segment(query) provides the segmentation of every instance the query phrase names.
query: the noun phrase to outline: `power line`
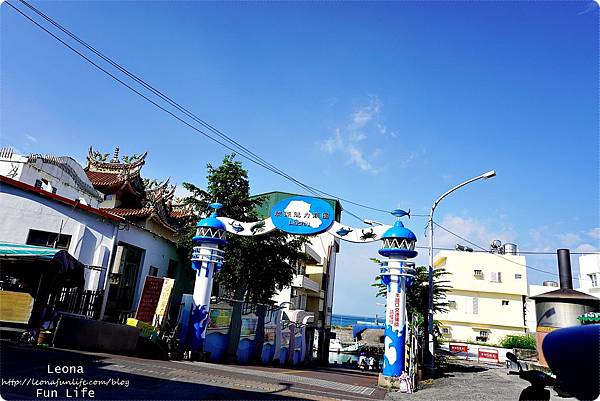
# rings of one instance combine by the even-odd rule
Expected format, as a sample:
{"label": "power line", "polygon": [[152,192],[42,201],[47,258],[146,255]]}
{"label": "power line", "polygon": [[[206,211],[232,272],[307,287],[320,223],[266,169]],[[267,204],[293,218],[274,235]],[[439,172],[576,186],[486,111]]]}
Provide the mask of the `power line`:
{"label": "power line", "polygon": [[[496,256],[512,263],[543,273],[551,275],[555,277],[560,276],[556,273],[553,273],[525,264],[520,263],[512,260],[501,255],[496,253],[490,253]],[[451,234],[472,245],[487,252],[490,252],[481,246],[459,235],[439,224],[434,221],[433,224],[434,224],[443,230]],[[574,279],[582,281],[587,279],[580,279],[574,276]]]}
{"label": "power line", "polygon": [[[154,105],[213,141],[238,154],[248,160],[292,182],[311,193],[318,196],[328,196],[353,205],[380,212],[389,213],[389,211],[352,201],[318,189],[303,183],[275,166],[200,118],[165,94],[114,61],[84,41],[36,8],[24,0],[20,0],[23,4],[67,35],[129,77],[133,79],[145,88],[153,93],[167,103],[224,140],[230,143],[235,149],[214,138],[208,134],[190,124],[150,99],[115,76],[72,47],[8,2],[11,7],[84,59],[123,85]],[[354,217],[358,217],[351,212],[347,212]]]}
{"label": "power line", "polygon": [[[445,231],[476,247],[485,251],[487,251],[485,248],[459,235],[455,233],[441,225],[435,222],[432,223]],[[496,253],[492,254],[502,258],[503,259],[515,264],[529,268],[537,271],[555,276],[557,276],[557,274],[553,273],[533,267],[516,262],[502,256]]]}

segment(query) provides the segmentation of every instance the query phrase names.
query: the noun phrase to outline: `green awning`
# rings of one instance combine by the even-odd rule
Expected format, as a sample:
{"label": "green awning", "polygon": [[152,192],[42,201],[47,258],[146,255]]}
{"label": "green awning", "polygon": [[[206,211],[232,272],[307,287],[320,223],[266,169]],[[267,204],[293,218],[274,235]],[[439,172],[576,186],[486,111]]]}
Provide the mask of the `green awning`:
{"label": "green awning", "polygon": [[52,260],[56,254],[61,249],[59,249],[29,245],[0,242],[0,258],[31,258],[48,260]]}

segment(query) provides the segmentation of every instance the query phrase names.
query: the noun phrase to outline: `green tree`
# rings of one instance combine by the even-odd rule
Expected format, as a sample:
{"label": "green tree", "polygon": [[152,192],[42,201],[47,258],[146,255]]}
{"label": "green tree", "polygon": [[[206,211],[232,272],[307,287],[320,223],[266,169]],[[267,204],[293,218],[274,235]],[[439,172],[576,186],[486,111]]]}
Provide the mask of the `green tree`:
{"label": "green tree", "polygon": [[[305,258],[301,247],[305,241],[302,237],[292,237],[277,230],[270,233],[255,237],[247,237],[228,235],[225,257],[222,269],[215,277],[215,282],[223,287],[227,297],[234,299],[227,356],[230,361],[235,361],[241,329],[241,301],[263,304],[257,308],[258,322],[254,357],[259,358],[262,351],[263,333],[262,329],[266,308],[265,304],[272,304],[271,298],[276,292],[291,284],[294,272],[291,262]],[[178,243],[191,256],[192,243],[191,239],[195,232],[195,222],[208,213],[208,203],[219,202],[223,204],[220,215],[246,222],[259,220],[256,210],[266,199],[259,197],[250,197],[250,186],[247,173],[240,162],[235,160],[235,155],[228,155],[217,168],[208,163],[208,185],[206,191],[185,182],[184,186],[192,195],[182,201],[194,212],[179,236]]]}

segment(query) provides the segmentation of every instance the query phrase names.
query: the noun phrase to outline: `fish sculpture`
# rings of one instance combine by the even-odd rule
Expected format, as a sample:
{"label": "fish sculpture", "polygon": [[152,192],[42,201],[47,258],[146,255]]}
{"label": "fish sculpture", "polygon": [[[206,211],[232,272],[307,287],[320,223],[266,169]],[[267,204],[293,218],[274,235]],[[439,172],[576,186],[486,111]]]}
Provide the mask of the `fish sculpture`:
{"label": "fish sculpture", "polygon": [[244,230],[244,228],[240,223],[236,222],[230,222],[231,227],[235,230],[234,231],[238,233]]}
{"label": "fish sculpture", "polygon": [[343,227],[337,231],[336,230],[336,234],[337,234],[343,237],[344,236],[345,236],[351,232],[354,231],[349,227],[343,228]]}
{"label": "fish sculpture", "polygon": [[408,216],[409,219],[410,217],[410,209],[407,211],[405,211],[401,209],[396,209],[390,212],[394,216],[400,218],[398,217]]}
{"label": "fish sculpture", "polygon": [[265,222],[263,220],[252,225],[250,228],[253,234],[256,234],[261,232],[264,231],[265,226]]}
{"label": "fish sculpture", "polygon": [[377,237],[377,233],[376,235],[371,227],[370,231],[366,231],[363,229],[361,230],[362,234],[360,237],[361,240],[365,241],[368,239],[374,239]]}

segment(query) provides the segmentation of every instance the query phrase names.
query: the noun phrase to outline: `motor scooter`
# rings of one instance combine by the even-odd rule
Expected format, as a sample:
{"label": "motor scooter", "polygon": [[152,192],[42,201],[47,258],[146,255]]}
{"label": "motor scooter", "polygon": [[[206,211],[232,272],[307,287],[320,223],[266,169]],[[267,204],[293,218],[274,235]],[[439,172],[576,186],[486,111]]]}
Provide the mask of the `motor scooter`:
{"label": "motor scooter", "polygon": [[550,401],[550,390],[546,389],[545,386],[552,386],[556,385],[556,380],[550,376],[543,372],[535,370],[523,370],[521,365],[518,361],[517,357],[511,352],[507,352],[506,358],[517,365],[519,371],[509,371],[508,374],[513,375],[517,375],[522,379],[527,381],[531,384],[520,393],[519,401],[529,401],[533,400],[540,401]]}

